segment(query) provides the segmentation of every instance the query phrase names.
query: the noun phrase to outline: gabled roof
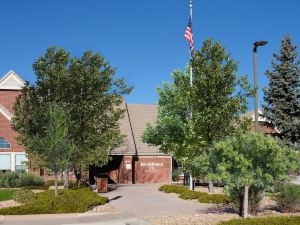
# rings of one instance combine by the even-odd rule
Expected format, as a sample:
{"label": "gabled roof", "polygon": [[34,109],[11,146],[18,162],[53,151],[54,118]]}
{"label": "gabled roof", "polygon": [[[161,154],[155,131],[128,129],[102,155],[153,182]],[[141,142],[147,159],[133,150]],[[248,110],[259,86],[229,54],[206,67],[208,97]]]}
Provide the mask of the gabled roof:
{"label": "gabled roof", "polygon": [[25,85],[25,81],[13,71],[11,69],[9,72],[0,79],[0,90],[21,90],[21,88]]}
{"label": "gabled roof", "polygon": [[159,147],[155,146],[150,146],[147,144],[142,142],[141,138],[144,131],[147,123],[154,124],[156,121],[158,106],[154,104],[129,104],[123,103],[121,107],[126,110],[124,118],[120,122],[120,129],[122,134],[127,136],[126,137],[122,145],[114,149],[110,153],[113,155],[124,154],[133,155],[137,154],[138,155],[159,155],[163,154],[159,151]]}

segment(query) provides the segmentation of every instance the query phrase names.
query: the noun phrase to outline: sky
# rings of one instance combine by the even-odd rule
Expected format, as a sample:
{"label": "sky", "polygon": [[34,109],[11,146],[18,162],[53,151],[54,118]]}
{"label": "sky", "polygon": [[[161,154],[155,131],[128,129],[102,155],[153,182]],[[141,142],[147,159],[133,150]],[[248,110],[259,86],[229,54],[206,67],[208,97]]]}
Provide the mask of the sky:
{"label": "sky", "polygon": [[[5,75],[9,70],[13,70],[24,79],[32,83],[36,80],[32,67],[33,62],[40,56],[52,45],[63,47],[74,56],[80,57],[82,53],[88,50],[101,53],[117,71],[116,76],[125,78],[127,84],[134,87],[134,92],[125,98],[128,103],[157,103],[159,99],[155,89],[165,81],[171,81],[171,72],[177,69],[183,70],[189,61],[189,51],[188,44],[183,37],[189,18],[189,0],[63,0],[42,1],[38,0],[1,0],[0,5],[0,76]],[[193,0],[193,25],[195,48],[200,49],[204,40],[211,38],[215,41],[219,40],[234,60],[239,62],[238,75],[248,75],[249,81],[253,82],[252,44],[258,40],[267,40],[269,44],[258,49],[259,101],[261,105],[263,98],[263,93],[261,89],[268,82],[264,72],[271,67],[272,54],[279,51],[281,39],[288,33],[297,45],[300,45],[300,35],[299,22],[300,0]],[[253,109],[253,100],[249,101],[249,109]]]}

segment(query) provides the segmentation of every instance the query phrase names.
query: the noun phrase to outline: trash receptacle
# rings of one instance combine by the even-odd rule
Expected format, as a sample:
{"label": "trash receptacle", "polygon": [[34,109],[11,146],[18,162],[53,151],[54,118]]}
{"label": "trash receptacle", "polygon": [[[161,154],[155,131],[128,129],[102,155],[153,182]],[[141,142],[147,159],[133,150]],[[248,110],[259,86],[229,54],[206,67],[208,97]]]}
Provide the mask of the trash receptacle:
{"label": "trash receptacle", "polygon": [[97,192],[99,193],[103,193],[108,192],[108,179],[107,174],[99,174],[99,177],[98,175],[96,179],[97,185]]}

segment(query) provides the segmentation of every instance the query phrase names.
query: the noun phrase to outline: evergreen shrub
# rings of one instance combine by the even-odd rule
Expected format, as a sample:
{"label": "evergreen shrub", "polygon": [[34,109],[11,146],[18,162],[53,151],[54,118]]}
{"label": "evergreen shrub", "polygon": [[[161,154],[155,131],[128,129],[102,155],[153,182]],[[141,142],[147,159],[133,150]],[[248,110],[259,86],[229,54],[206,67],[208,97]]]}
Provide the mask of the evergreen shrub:
{"label": "evergreen shrub", "polygon": [[102,205],[108,202],[108,198],[100,196],[93,192],[88,188],[81,188],[83,189],[71,190],[72,189],[59,190],[59,195],[57,196],[54,195],[54,190],[47,190],[47,191],[35,194],[36,198],[30,203],[16,207],[4,208],[0,209],[0,215],[16,215],[39,214],[48,214],[71,213],[80,213],[85,212],[89,210],[98,205]]}
{"label": "evergreen shrub", "polygon": [[34,192],[30,190],[22,189],[20,189],[16,191],[14,195],[14,200],[20,203],[28,203],[32,202],[35,198]]}
{"label": "evergreen shrub", "polygon": [[194,191],[189,190],[188,188],[184,186],[174,185],[164,185],[160,187],[159,190],[160,191],[167,193],[174,193],[179,194],[179,197],[183,199],[189,199],[187,200],[195,199],[199,201],[201,203],[212,203],[217,204],[228,203],[231,201],[229,197],[225,195],[221,194],[210,194],[202,192]]}
{"label": "evergreen shrub", "polygon": [[256,218],[239,219],[235,219],[228,221],[219,223],[218,225],[299,225],[300,223],[300,217],[298,216],[293,216],[289,217],[274,217]]}
{"label": "evergreen shrub", "polygon": [[288,212],[295,212],[297,209],[297,204],[299,204],[300,202],[300,186],[292,184],[285,184],[281,186],[280,191],[276,196],[276,200],[279,207],[282,211],[283,212],[287,213]]}

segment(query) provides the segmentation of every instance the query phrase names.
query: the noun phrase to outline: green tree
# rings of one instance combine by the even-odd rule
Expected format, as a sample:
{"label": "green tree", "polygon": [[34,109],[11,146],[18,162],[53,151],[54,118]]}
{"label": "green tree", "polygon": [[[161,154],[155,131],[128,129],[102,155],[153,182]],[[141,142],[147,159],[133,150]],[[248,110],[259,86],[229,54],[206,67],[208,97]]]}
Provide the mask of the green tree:
{"label": "green tree", "polygon": [[90,51],[85,52],[81,58],[74,57],[70,58],[70,53],[66,52],[63,48],[59,49],[53,46],[47,50],[45,56],[39,58],[34,62],[33,66],[37,79],[35,85],[25,85],[22,90],[22,94],[17,100],[15,106],[15,116],[13,120],[13,126],[20,134],[20,143],[24,145],[28,152],[32,147],[29,141],[30,137],[38,134],[42,136],[46,134],[42,128],[45,123],[46,118],[47,106],[50,103],[57,103],[65,108],[70,118],[68,125],[68,137],[74,146],[72,153],[70,156],[71,167],[74,171],[79,185],[82,169],[86,169],[92,164],[100,166],[107,163],[109,158],[108,151],[117,146],[123,141],[123,137],[120,132],[119,127],[119,121],[125,112],[119,106],[123,100],[122,96],[130,93],[132,88],[126,86],[124,79],[119,79],[115,77],[115,71],[99,53],[94,54]]}
{"label": "green tree", "polygon": [[297,58],[296,46],[292,42],[290,36],[285,36],[281,42],[280,54],[274,53],[274,57],[278,64],[273,59],[272,63],[273,71],[266,70],[266,74],[269,80],[269,86],[264,89],[264,99],[266,103],[263,105],[264,111],[264,115],[279,132],[279,137],[287,144],[300,150],[300,84],[299,80],[300,74],[299,60]]}
{"label": "green tree", "polygon": [[58,191],[57,178],[58,174],[68,168],[70,163],[69,161],[69,157],[72,151],[73,146],[68,137],[68,121],[69,119],[64,109],[55,104],[48,106],[47,111],[47,122],[42,127],[44,135],[41,136],[37,133],[36,135],[28,137],[30,142],[32,146],[27,153],[30,155],[37,155],[42,162],[45,167],[50,170],[50,172],[54,173],[55,179],[55,195],[58,196]]}
{"label": "green tree", "polygon": [[[201,50],[196,52],[191,62],[193,70],[193,84],[192,89],[190,86],[188,68],[184,73],[178,70],[172,73],[173,82],[166,82],[158,89],[159,99],[159,109],[156,126],[152,126],[148,124],[142,138],[143,141],[151,145],[160,146],[161,151],[172,154],[185,168],[188,172],[193,173],[192,164],[195,157],[207,154],[214,141],[222,139],[234,132],[240,119],[239,115],[247,110],[247,97],[249,94],[249,86],[245,77],[237,77],[238,66],[226,51],[219,42],[214,43],[211,39],[205,41]],[[192,111],[192,117],[189,116]]]}
{"label": "green tree", "polygon": [[239,133],[222,141],[215,143],[212,153],[215,162],[214,166],[217,170],[220,180],[222,180],[226,183],[228,191],[233,198],[239,198],[240,206],[240,214],[247,218],[248,212],[248,202],[249,188],[254,193],[258,194],[259,192],[273,187],[276,183],[285,181],[289,179],[288,172],[296,169],[299,161],[299,153],[287,147],[281,147],[275,138],[266,136],[260,133]]}

